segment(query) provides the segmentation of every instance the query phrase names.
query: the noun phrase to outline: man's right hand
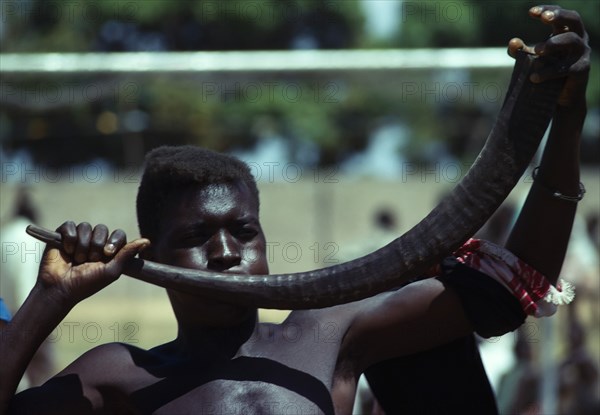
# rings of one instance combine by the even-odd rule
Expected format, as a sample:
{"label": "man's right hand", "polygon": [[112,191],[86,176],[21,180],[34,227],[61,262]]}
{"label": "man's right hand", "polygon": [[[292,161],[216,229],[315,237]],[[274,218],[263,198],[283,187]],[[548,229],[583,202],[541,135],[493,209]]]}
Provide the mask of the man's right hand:
{"label": "man's right hand", "polygon": [[49,295],[63,305],[71,307],[102,289],[117,279],[121,275],[125,262],[150,245],[150,240],[142,238],[127,243],[125,231],[118,229],[110,233],[105,225],[98,225],[93,228],[90,224],[84,222],[76,225],[71,220],[62,224],[57,230],[62,236],[62,245],[60,249],[47,247],[43,256],[38,276],[38,282]]}

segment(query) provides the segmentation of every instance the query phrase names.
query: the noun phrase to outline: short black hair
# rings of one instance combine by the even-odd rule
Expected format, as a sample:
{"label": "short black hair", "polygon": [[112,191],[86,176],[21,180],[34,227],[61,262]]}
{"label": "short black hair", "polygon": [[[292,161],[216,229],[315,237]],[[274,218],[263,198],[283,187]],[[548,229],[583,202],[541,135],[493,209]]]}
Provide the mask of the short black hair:
{"label": "short black hair", "polygon": [[184,146],[161,146],[151,151],[146,155],[144,171],[138,191],[136,204],[138,224],[141,236],[152,240],[157,236],[164,207],[171,194],[191,185],[224,184],[238,182],[245,183],[255,200],[258,210],[259,204],[259,197],[256,182],[247,164],[237,158],[196,146],[186,145]]}

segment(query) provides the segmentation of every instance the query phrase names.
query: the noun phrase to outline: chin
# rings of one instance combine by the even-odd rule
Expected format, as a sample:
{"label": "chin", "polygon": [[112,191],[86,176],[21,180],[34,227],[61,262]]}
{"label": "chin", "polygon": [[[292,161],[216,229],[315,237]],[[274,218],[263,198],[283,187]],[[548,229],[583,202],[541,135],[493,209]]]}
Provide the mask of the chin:
{"label": "chin", "polygon": [[226,303],[206,298],[178,292],[170,291],[168,292],[172,307],[177,319],[181,323],[199,325],[206,327],[216,327],[231,326],[239,324],[254,316],[257,310],[251,307]]}

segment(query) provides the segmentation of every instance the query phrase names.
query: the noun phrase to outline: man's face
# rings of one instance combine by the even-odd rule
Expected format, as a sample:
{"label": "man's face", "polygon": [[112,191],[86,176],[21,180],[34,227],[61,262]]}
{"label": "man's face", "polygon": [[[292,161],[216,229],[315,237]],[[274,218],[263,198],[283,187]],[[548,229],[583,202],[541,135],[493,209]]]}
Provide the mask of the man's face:
{"label": "man's face", "polygon": [[158,238],[153,244],[154,259],[162,263],[188,268],[246,274],[268,274],[265,239],[258,217],[258,209],[249,189],[242,181],[229,184],[199,185],[189,187],[173,195],[164,210]]}
{"label": "man's face", "polygon": [[[265,238],[258,217],[258,207],[246,185],[240,182],[230,184],[196,185],[175,193],[165,207],[157,238],[152,241],[152,259],[161,263],[187,268],[244,274],[268,274],[268,267]],[[226,304],[215,301],[209,297],[199,297],[172,290],[168,290],[169,296],[174,310],[180,323],[207,326],[226,326],[238,324],[250,315],[251,308]]]}

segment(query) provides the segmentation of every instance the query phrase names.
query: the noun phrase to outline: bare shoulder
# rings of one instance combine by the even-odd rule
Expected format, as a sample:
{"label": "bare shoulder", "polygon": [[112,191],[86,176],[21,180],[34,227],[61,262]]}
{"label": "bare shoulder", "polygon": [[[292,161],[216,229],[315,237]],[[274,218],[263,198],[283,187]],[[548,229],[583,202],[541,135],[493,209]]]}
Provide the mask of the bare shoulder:
{"label": "bare shoulder", "polygon": [[60,376],[66,374],[75,373],[96,378],[109,376],[116,370],[121,371],[121,368],[133,365],[132,351],[139,351],[139,353],[148,353],[145,350],[129,345],[121,343],[108,343],[95,347],[82,355],[57,375]]}
{"label": "bare shoulder", "polygon": [[119,395],[126,390],[126,385],[139,380],[142,370],[135,371],[135,364],[131,350],[139,350],[142,354],[147,352],[137,348],[132,349],[132,346],[118,343],[112,343],[99,346],[85,353],[50,380],[41,386],[24,391],[16,395],[11,402],[11,413],[88,414],[106,406],[107,401],[116,401],[121,400],[115,396],[109,396],[106,391],[115,391]]}
{"label": "bare shoulder", "polygon": [[57,377],[75,375],[81,384],[84,396],[95,404],[104,400],[100,391],[109,389],[114,390],[127,390],[132,383],[136,383],[142,378],[147,377],[147,373],[135,361],[143,361],[150,352],[128,344],[120,343],[107,343],[96,347],[85,353],[59,373]]}

